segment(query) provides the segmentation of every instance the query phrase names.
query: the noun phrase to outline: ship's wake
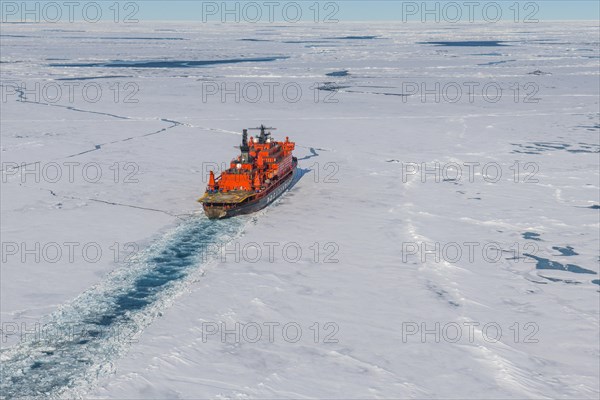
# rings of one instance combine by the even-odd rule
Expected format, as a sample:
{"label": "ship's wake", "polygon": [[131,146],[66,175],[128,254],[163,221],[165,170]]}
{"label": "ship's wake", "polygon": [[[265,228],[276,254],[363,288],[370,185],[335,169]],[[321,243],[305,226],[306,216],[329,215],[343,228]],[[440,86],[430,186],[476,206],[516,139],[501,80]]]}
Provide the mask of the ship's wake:
{"label": "ship's wake", "polygon": [[125,352],[147,326],[168,306],[169,302],[188,285],[195,275],[201,273],[199,266],[208,261],[220,246],[230,241],[242,232],[246,219],[240,218],[212,221],[196,216],[186,220],[127,263],[111,273],[99,284],[89,289],[51,315],[47,316],[35,329],[29,329],[18,344],[1,351],[0,398],[41,397],[80,397],[96,384],[98,379],[112,372],[114,361]]}

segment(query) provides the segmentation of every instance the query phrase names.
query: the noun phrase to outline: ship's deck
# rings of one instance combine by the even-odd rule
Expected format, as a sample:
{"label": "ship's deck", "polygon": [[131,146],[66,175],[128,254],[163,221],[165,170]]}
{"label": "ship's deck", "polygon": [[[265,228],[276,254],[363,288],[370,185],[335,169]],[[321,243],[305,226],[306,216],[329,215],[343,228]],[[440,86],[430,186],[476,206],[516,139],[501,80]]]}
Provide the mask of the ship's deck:
{"label": "ship's deck", "polygon": [[202,203],[234,204],[240,203],[249,197],[255,194],[254,192],[245,191],[241,191],[231,191],[224,193],[220,192],[214,193],[205,193],[198,201]]}

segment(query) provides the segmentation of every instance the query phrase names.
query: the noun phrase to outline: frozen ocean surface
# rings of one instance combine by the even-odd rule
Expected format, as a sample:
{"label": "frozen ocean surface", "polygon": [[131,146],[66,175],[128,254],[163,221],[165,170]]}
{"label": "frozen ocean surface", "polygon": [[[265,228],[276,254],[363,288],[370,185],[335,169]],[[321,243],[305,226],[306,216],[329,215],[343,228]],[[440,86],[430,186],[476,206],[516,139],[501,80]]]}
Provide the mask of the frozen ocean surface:
{"label": "frozen ocean surface", "polygon": [[[597,398],[599,394],[600,128],[598,23],[535,23],[518,32],[511,24],[453,26],[391,23],[360,23],[272,25],[165,23],[113,24],[6,24],[2,26],[1,84],[2,226],[1,311],[2,335],[0,396],[52,398]],[[233,157],[242,129],[263,123],[279,128],[273,135],[294,140],[300,165],[295,184],[278,202],[255,215],[218,222],[207,221],[195,200],[204,192],[206,169]],[[280,250],[292,242],[302,250],[297,258]],[[94,258],[79,250],[92,244],[102,253]],[[259,258],[234,249],[263,248]],[[67,256],[67,243],[77,243],[73,257]],[[236,323],[249,328],[236,337]],[[278,244],[271,258],[266,243]],[[256,326],[262,327],[262,336],[253,341]]]}

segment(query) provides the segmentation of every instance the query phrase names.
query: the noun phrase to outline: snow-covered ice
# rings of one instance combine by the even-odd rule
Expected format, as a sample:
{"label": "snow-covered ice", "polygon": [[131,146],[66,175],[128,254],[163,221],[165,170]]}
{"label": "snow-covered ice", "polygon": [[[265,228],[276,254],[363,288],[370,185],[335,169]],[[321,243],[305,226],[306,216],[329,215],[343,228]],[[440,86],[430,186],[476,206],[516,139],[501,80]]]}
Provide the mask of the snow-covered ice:
{"label": "snow-covered ice", "polygon": [[[115,398],[597,398],[600,392],[599,303],[600,155],[598,22],[544,22],[515,28],[515,24],[338,23],[334,24],[235,24],[165,23],[133,24],[3,24],[1,45],[2,265],[1,272],[2,396]],[[206,167],[228,161],[238,150],[241,129],[262,124],[278,127],[272,134],[296,141],[300,168],[294,186],[277,203],[254,215],[216,222],[206,220],[196,199],[204,192]],[[83,247],[101,250],[98,257],[81,251]],[[480,42],[447,46],[442,42]]]}

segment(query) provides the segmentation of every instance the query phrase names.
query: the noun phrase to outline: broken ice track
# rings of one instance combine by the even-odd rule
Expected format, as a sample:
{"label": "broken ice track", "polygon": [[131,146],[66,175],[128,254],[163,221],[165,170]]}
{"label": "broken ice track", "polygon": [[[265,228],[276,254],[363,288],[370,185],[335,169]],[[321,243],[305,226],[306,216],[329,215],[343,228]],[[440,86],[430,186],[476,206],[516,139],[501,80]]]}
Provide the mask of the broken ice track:
{"label": "broken ice track", "polygon": [[208,260],[216,245],[226,243],[240,235],[247,219],[242,218],[214,221],[210,221],[203,217],[196,216],[188,218],[126,264],[116,269],[99,284],[87,290],[52,314],[40,321],[39,331],[24,335],[18,344],[1,351],[0,398],[31,398],[82,397],[101,378],[114,370],[114,361],[125,352],[140,334],[190,281],[202,263]]}

